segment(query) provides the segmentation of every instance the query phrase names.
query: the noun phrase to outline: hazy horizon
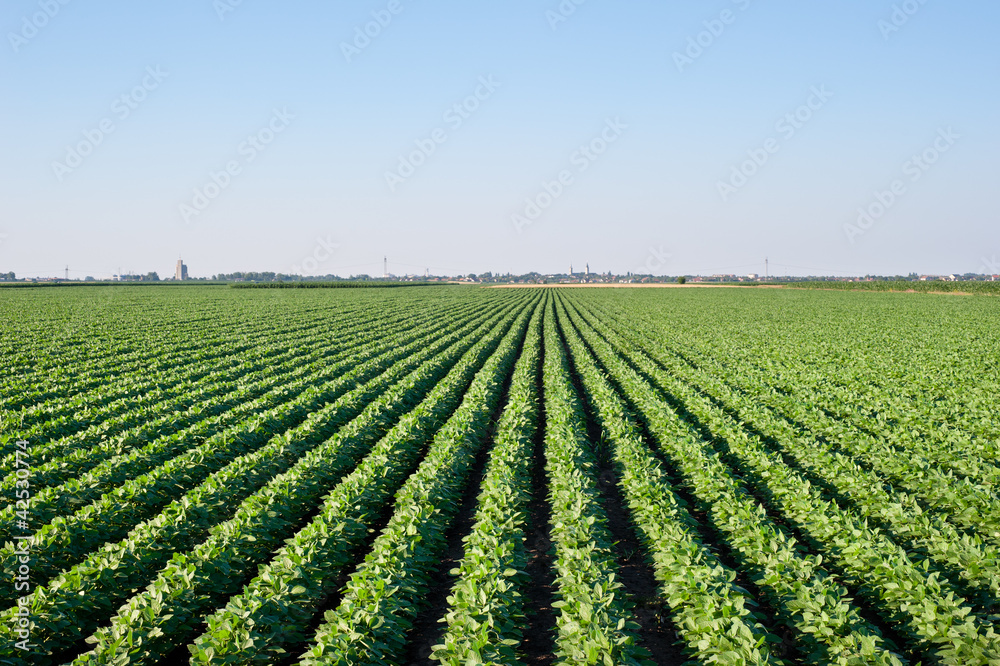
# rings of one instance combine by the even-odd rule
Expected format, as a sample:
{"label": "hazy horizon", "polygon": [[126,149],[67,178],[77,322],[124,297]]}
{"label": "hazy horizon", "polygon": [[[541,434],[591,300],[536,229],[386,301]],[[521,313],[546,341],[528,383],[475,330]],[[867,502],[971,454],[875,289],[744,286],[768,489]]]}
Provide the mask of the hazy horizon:
{"label": "hazy horizon", "polygon": [[1000,7],[981,1],[949,4],[920,0],[812,4],[722,0],[694,7],[570,0],[488,6],[384,0],[340,8],[310,0],[274,5],[238,0],[99,4],[57,0],[12,0],[0,8],[3,139],[0,193],[6,205],[0,223],[0,271],[31,277],[105,277],[121,271],[171,276],[180,256],[195,277],[239,271],[381,276],[383,255],[394,273],[552,273],[590,265],[592,272],[668,274],[763,273],[766,256],[772,275],[889,275],[1000,272],[999,202],[991,193],[1000,134],[996,121],[1000,48],[992,34]]}

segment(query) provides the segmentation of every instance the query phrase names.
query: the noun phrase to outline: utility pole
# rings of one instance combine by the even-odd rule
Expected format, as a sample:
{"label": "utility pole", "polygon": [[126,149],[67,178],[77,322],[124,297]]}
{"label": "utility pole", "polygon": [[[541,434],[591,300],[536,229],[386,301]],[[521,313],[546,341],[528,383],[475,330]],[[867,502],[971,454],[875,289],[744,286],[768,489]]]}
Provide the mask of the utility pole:
{"label": "utility pole", "polygon": [[765,282],[767,282],[769,277],[769,260],[766,256],[765,261]]}
{"label": "utility pole", "polygon": [[68,264],[65,269],[65,280],[68,281],[69,279],[69,269]]}
{"label": "utility pole", "polygon": [[387,263],[387,256],[384,256],[384,267],[383,278],[386,279],[388,278]]}

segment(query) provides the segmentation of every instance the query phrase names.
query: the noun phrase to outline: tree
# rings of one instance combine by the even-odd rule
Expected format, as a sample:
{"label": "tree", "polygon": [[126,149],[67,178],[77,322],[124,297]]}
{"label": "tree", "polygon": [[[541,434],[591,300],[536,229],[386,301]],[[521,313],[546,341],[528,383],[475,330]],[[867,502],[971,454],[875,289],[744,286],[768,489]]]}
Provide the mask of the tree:
{"label": "tree", "polygon": [[686,283],[686,278],[685,276],[681,276],[677,278],[677,283],[682,285]]}

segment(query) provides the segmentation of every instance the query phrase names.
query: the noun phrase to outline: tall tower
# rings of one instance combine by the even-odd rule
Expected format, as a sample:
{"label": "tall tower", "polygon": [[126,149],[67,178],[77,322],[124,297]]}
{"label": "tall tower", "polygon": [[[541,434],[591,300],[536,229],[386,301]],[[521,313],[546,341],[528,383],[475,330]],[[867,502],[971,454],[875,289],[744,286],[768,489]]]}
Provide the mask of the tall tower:
{"label": "tall tower", "polygon": [[586,263],[585,274],[585,275],[589,277],[589,263],[590,262]]}
{"label": "tall tower", "polygon": [[178,259],[178,261],[175,270],[175,280],[182,281],[188,279],[188,267],[184,264],[182,259]]}
{"label": "tall tower", "polygon": [[390,276],[388,276],[387,265],[387,256],[384,256],[384,265],[383,278],[386,279]]}
{"label": "tall tower", "polygon": [[572,264],[571,263],[570,268],[569,275],[572,277],[574,273]]}

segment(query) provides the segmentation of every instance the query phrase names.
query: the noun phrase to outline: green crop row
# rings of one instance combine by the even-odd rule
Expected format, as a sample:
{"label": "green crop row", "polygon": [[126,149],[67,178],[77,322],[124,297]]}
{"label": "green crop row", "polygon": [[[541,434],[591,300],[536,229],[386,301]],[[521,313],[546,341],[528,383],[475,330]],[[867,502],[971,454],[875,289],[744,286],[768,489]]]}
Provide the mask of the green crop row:
{"label": "green crop row", "polygon": [[1000,283],[989,281],[966,281],[954,282],[937,280],[929,281],[877,280],[873,281],[846,282],[836,281],[795,282],[790,284],[788,288],[809,289],[827,289],[849,291],[906,292],[931,293],[939,292],[980,294],[985,295],[995,295],[1000,294]]}
{"label": "green crop row", "polygon": [[315,518],[283,546],[240,594],[231,598],[225,608],[205,619],[207,629],[191,647],[193,664],[269,664],[309,639],[308,630],[309,622],[322,600],[337,591],[332,588],[338,576],[342,575],[378,518],[380,511],[411,472],[428,444],[462,402],[462,396],[504,337],[519,336],[527,322],[521,314],[512,332],[504,333],[512,323],[508,320],[472,348],[420,405],[406,415],[373,448],[355,470],[341,480],[324,499]]}
{"label": "green crop row", "polygon": [[[145,404],[156,405],[165,397],[177,396],[181,398],[157,407],[162,411],[176,409],[175,404],[182,404],[203,386],[209,390],[211,380],[240,379],[249,360],[256,360],[276,366],[291,356],[306,355],[314,348],[323,347],[333,350],[357,345],[356,337],[380,322],[364,313],[358,313],[354,318],[346,318],[338,330],[337,341],[307,333],[314,333],[316,322],[307,320],[288,327],[276,335],[272,332],[260,332],[255,337],[240,336],[241,344],[236,348],[212,346],[207,353],[185,356],[163,369],[162,356],[155,357],[162,369],[154,371],[152,360],[147,355],[145,367],[137,368],[134,374],[109,380],[106,374],[99,390],[86,394],[74,393],[72,400],[56,400],[26,408],[6,419],[4,424],[8,429],[17,425],[16,439],[32,441],[49,440],[46,445],[33,447],[33,457],[37,460],[50,459],[67,447],[61,439],[69,435],[99,440],[122,429],[118,423],[104,425],[109,417],[120,415],[145,416]],[[170,347],[161,347],[155,351],[168,355]],[[13,453],[8,444],[0,450],[4,454]],[[0,467],[6,466],[7,459],[0,459]]]}
{"label": "green crop row", "polygon": [[402,664],[409,629],[432,581],[432,575],[446,545],[446,531],[454,520],[478,450],[486,444],[487,427],[502,398],[505,381],[519,356],[532,311],[539,312],[540,307],[524,311],[514,331],[507,337],[470,386],[457,410],[436,435],[424,460],[396,495],[392,516],[363,561],[350,576],[339,605],[327,613],[304,657],[298,662],[304,666],[366,664]]}
{"label": "green crop row", "polygon": [[[112,384],[128,378],[130,384],[185,368],[185,363],[195,363],[251,348],[248,342],[274,332],[261,316],[249,321],[220,305],[203,313],[211,316],[207,321],[202,317],[173,321],[157,318],[157,324],[170,326],[164,335],[141,327],[142,316],[167,313],[138,313],[133,308],[124,316],[115,316],[116,312],[91,311],[92,306],[127,307],[141,303],[98,300],[95,304],[80,300],[78,307],[84,314],[71,316],[46,327],[46,333],[54,331],[54,340],[32,331],[32,345],[28,348],[24,366],[18,368],[14,383],[5,383],[0,402],[0,411],[44,409],[48,406],[64,404],[69,396],[76,407],[105,399],[110,378]],[[288,330],[303,332],[315,328],[322,319],[302,309],[289,321]],[[114,336],[105,335],[114,324]],[[38,314],[33,312],[29,322]]]}
{"label": "green crop row", "polygon": [[900,664],[899,656],[892,653],[877,629],[865,621],[847,597],[846,590],[822,570],[822,559],[801,553],[793,540],[774,524],[741,482],[716,455],[708,452],[697,431],[671,408],[643,378],[618,355],[622,351],[646,373],[653,369],[625,345],[611,345],[592,334],[586,336],[599,358],[637,409],[662,451],[684,475],[694,494],[707,507],[717,529],[726,536],[730,546],[741,556],[755,583],[779,612],[777,619],[796,633],[796,646],[810,664]]}
{"label": "green crop row", "polygon": [[[286,472],[275,476],[269,483],[244,501],[231,519],[219,524],[208,516],[202,518],[211,529],[210,537],[187,554],[179,550],[144,592],[130,599],[111,621],[110,625],[99,630],[91,640],[97,644],[94,654],[82,657],[84,663],[103,663],[103,659],[115,654],[113,647],[128,635],[130,663],[153,663],[192,638],[200,616],[239,591],[246,567],[264,562],[311,510],[325,489],[349,472],[400,415],[418,403],[492,324],[483,324],[477,331],[459,331],[440,339],[385,376],[386,383],[408,373],[329,439],[307,453]],[[145,530],[144,543],[160,543],[166,526],[160,516]],[[100,564],[121,569],[121,552],[117,558]],[[123,592],[135,587],[134,581],[123,575]],[[130,544],[127,548],[129,558],[142,551]],[[90,586],[108,588],[106,581],[92,580]]]}
{"label": "green crop row", "polygon": [[[266,411],[296,396],[290,390],[297,386],[306,387],[305,379],[315,383],[323,378],[336,377],[358,363],[365,362],[401,345],[410,344],[413,340],[438,335],[437,330],[416,328],[417,321],[386,328],[378,336],[360,335],[355,345],[316,350],[317,358],[298,353],[290,358],[296,362],[240,378],[235,391],[206,397],[189,413],[169,414],[90,448],[80,448],[71,454],[39,465],[32,448],[32,521],[45,523],[71,508],[95,499],[108,490],[130,479],[145,473],[194,445],[197,440],[210,437],[254,414]],[[14,507],[0,511],[0,526],[10,526],[14,520]],[[434,322],[440,326],[466,313],[462,309]],[[410,335],[394,339],[393,334],[410,330]],[[6,479],[0,489],[9,489]],[[15,480],[10,479],[10,490]],[[138,451],[134,447],[144,444]]]}
{"label": "green crop row", "polygon": [[[778,400],[778,395],[758,387],[747,394],[732,389],[721,380],[703,371],[661,358],[675,374],[708,390],[747,423],[751,423],[779,447],[782,453],[802,468],[828,484],[832,492],[850,500],[852,507],[860,517],[882,524],[917,563],[928,555],[942,571],[962,580],[977,605],[995,613],[1000,602],[1000,557],[995,546],[984,543],[980,537],[962,533],[943,516],[925,512],[916,498],[906,492],[887,489],[885,480],[874,472],[861,466],[854,460],[837,452],[827,441],[803,435],[787,421],[777,417],[761,406]],[[728,368],[726,376],[734,379],[742,374],[740,368]]]}
{"label": "green crop row", "polygon": [[[209,287],[196,290],[23,290],[0,298],[0,530],[11,535],[0,551],[7,586],[0,586],[0,663],[27,664],[304,664],[407,664],[428,659],[451,665],[648,664],[650,659],[722,664],[1000,664],[1000,413],[995,409],[1000,363],[997,300],[788,290],[690,290],[234,289]],[[27,564],[15,551],[14,537],[35,534]]]}
{"label": "green crop row", "polygon": [[723,565],[698,539],[696,523],[680,500],[670,489],[670,482],[642,438],[639,429],[627,414],[625,405],[598,369],[578,334],[572,327],[564,310],[560,306],[563,328],[575,368],[580,375],[598,422],[612,446],[623,495],[651,556],[662,596],[675,615],[675,621],[692,655],[704,663],[774,664],[781,662],[770,654],[770,644],[781,641],[760,624],[762,616],[752,610],[756,604],[747,591],[734,584],[736,573]]}
{"label": "green crop row", "polygon": [[[325,384],[313,385],[311,379],[300,380],[307,386],[297,397],[283,402],[270,411],[253,415],[238,425],[214,436],[189,451],[171,459],[144,475],[132,479],[70,516],[57,518],[37,531],[34,538],[32,572],[35,581],[47,580],[63,569],[80,561],[99,544],[121,538],[139,522],[153,515],[172,499],[200,483],[238,457],[252,453],[272,441],[276,452],[285,444],[294,445],[295,440],[281,434],[293,428],[299,428],[304,432],[332,427],[350,414],[352,418],[364,405],[351,400],[336,402],[356,389],[381,386],[381,381],[372,381],[424,344],[417,334],[410,334],[417,338],[407,346],[393,346],[386,354],[360,364],[340,367]],[[9,572],[16,568],[12,543],[1,552]]]}
{"label": "green crop row", "polygon": [[990,626],[950,590],[950,586],[937,575],[915,565],[900,547],[858,518],[822,496],[779,458],[767,451],[756,436],[742,428],[710,401],[680,380],[658,369],[651,369],[650,373],[663,390],[681,399],[689,410],[716,435],[725,438],[727,449],[760,479],[755,485],[771,499],[771,503],[815,541],[843,576],[880,609],[887,621],[902,628],[917,648],[930,654],[943,663],[958,664],[983,664],[1000,657],[1000,642]]}
{"label": "green crop row", "polygon": [[[153,404],[166,397],[183,395],[192,384],[201,380],[208,375],[225,373],[227,366],[237,367],[245,360],[248,353],[257,353],[262,345],[293,341],[311,328],[309,324],[301,324],[277,336],[263,332],[254,337],[239,336],[240,344],[235,347],[213,345],[196,353],[180,355],[172,354],[170,347],[159,347],[157,357],[147,353],[143,366],[134,368],[127,374],[108,379],[112,373],[103,368],[103,383],[94,391],[83,394],[69,386],[73,393],[73,400],[56,399],[26,407],[10,414],[0,426],[0,433],[16,430],[15,436],[21,439],[40,440],[52,440],[79,432],[102,422],[109,416],[125,414],[148,403]],[[115,366],[116,372],[123,372],[127,367],[123,362]],[[36,455],[43,456],[43,451],[36,451]],[[8,453],[5,446],[0,452]],[[362,325],[360,316],[357,326]]]}
{"label": "green crop row", "polygon": [[528,582],[524,573],[526,558],[523,545],[527,506],[530,500],[532,471],[538,463],[533,458],[533,442],[538,426],[538,379],[541,357],[541,310],[532,320],[521,356],[516,364],[505,409],[497,425],[489,460],[478,499],[474,526],[465,541],[463,558],[452,574],[459,576],[448,597],[449,609],[444,618],[446,628],[440,645],[434,646],[431,658],[446,664],[518,664],[516,649],[521,643],[524,618],[521,598],[523,589]]}
{"label": "green crop row", "polygon": [[[315,352],[294,352],[248,361],[240,365],[240,373],[233,379],[192,386],[177,398],[151,407],[138,402],[133,404],[133,410],[118,418],[111,418],[97,426],[33,447],[31,453],[33,469],[32,487],[37,491],[54,486],[81,475],[108,458],[124,454],[138,445],[178,432],[207,418],[223,413],[258,397],[269,389],[279,385],[277,378],[283,376],[289,379],[309,371],[321,370],[326,361],[322,356],[333,349],[319,347]],[[0,489],[6,491],[14,487],[15,476],[9,475],[0,482]],[[23,436],[27,442],[39,441],[29,436]],[[12,467],[13,454],[5,467]]]}
{"label": "green crop row", "polygon": [[[751,361],[743,360],[732,340],[716,338],[715,354],[697,350],[704,343],[688,342],[682,354],[670,339],[656,333],[653,326],[633,326],[633,330],[659,349],[667,343],[673,356],[680,356],[684,365],[706,364],[719,368],[718,372],[732,382],[751,374],[757,383],[770,387],[766,399],[829,442],[833,449],[874,470],[895,488],[907,490],[927,508],[946,517],[962,530],[977,533],[993,546],[1000,546],[1000,505],[995,496],[998,474],[995,462],[1000,454],[1000,438],[994,434],[974,439],[967,446],[955,427],[945,427],[945,413],[939,415],[929,406],[941,403],[957,414],[950,400],[935,398],[932,402],[907,396],[915,377],[925,376],[923,396],[957,392],[963,400],[975,395],[969,391],[991,381],[988,375],[952,378],[949,385],[934,387],[934,372],[916,373],[901,368],[921,367],[919,362],[898,362],[894,368],[884,364],[881,354],[864,353],[864,374],[838,364],[830,376],[814,372],[812,358],[809,364],[794,362],[798,355],[782,350],[778,354],[765,350]],[[948,374],[957,374],[957,353],[951,350],[934,347],[918,350],[923,355],[938,353],[948,360]],[[929,434],[941,432],[946,439],[939,446],[933,443]],[[986,423],[989,416],[977,410],[975,423]],[[875,366],[882,377],[872,377],[868,365]],[[639,321],[647,318],[645,314],[637,310],[632,316]],[[976,366],[989,366],[988,352]],[[601,318],[612,321],[616,316],[605,310]],[[887,381],[893,382],[891,390],[878,388]],[[853,351],[853,347],[837,354],[839,358]],[[982,347],[978,336],[973,336],[977,348]],[[987,369],[976,367],[979,375]]]}
{"label": "green crop row", "polygon": [[645,653],[636,644],[636,627],[631,617],[624,591],[619,581],[613,543],[597,486],[593,443],[588,440],[582,403],[571,382],[568,363],[556,326],[554,304],[550,302],[545,321],[543,381],[546,416],[545,451],[551,510],[551,538],[555,545],[555,564],[558,601],[553,604],[559,611],[557,622],[557,664],[642,664]]}

